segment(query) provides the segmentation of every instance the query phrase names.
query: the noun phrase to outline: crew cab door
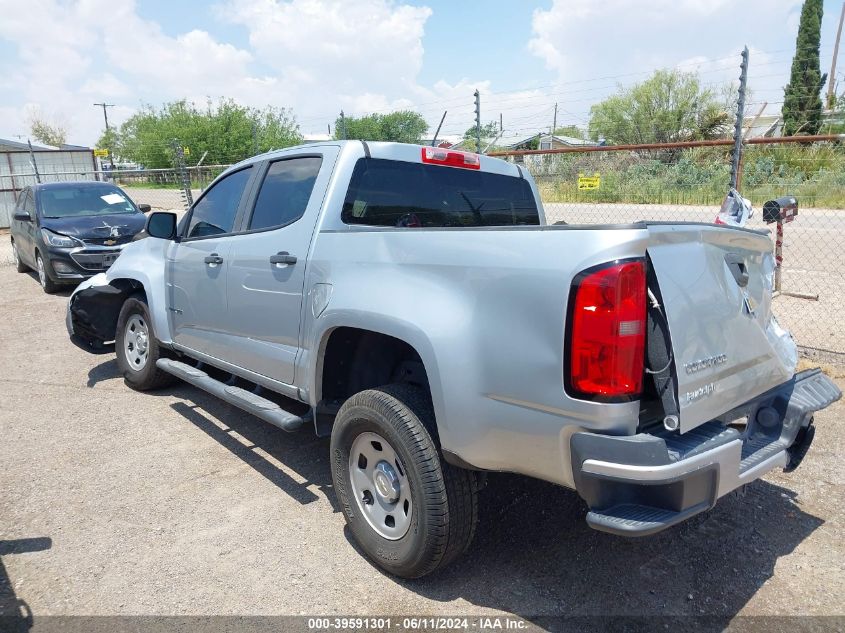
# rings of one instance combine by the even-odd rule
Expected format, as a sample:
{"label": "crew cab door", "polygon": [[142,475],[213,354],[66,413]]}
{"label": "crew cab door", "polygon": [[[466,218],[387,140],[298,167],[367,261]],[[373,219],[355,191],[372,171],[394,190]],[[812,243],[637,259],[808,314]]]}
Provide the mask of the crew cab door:
{"label": "crew cab door", "polygon": [[227,281],[228,309],[227,330],[231,336],[226,360],[240,367],[287,384],[294,383],[295,362],[300,345],[299,341],[307,256],[338,151],[334,146],[295,153],[264,163],[257,177],[260,182],[242,221],[241,233],[232,238]]}
{"label": "crew cab door", "polygon": [[224,177],[207,189],[192,208],[182,233],[182,239],[170,249],[167,264],[167,287],[168,307],[174,340],[177,345],[217,358],[225,359],[227,354],[227,293],[226,282],[230,264],[229,258],[234,230],[241,216],[256,170],[254,166],[248,166]]}

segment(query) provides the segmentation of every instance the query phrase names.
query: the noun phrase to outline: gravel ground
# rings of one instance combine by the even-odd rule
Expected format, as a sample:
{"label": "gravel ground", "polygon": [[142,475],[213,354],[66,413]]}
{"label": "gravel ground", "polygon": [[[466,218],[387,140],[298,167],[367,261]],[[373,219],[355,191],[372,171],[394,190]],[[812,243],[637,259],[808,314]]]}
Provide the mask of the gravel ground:
{"label": "gravel ground", "polygon": [[69,344],[63,323],[67,294],[43,295],[32,274],[17,274],[7,262],[0,265],[0,516],[0,613],[14,613],[24,605],[38,618],[48,615],[336,614],[512,614],[528,618],[563,615],[709,616],[762,615],[842,615],[845,602],[845,440],[845,405],[841,402],[818,415],[816,441],[803,465],[792,474],[772,473],[687,523],[651,538],[628,540],[589,530],[584,521],[585,507],[575,493],[544,483],[510,475],[492,475],[481,497],[481,523],[472,551],[447,570],[419,581],[402,581],[382,574],[357,552],[333,499],[327,443],[305,430],[288,435],[185,384],[147,395],[130,391],[118,376],[113,354],[91,355]]}

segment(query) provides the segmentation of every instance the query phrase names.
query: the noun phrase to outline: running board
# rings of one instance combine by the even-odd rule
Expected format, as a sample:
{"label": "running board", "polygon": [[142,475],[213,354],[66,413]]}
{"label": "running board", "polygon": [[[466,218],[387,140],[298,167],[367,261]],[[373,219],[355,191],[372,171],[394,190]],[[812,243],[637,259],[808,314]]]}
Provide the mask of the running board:
{"label": "running board", "polygon": [[281,408],[278,404],[247,390],[216,380],[200,369],[172,359],[160,358],[156,363],[158,368],[223,400],[285,431],[291,432],[298,429],[306,421],[301,417],[293,414]]}

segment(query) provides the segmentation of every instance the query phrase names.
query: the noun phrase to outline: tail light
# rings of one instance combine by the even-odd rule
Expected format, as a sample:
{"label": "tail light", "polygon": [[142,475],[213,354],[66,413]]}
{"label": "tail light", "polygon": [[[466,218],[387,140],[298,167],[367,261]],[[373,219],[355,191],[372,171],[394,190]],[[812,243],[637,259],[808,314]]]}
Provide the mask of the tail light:
{"label": "tail light", "polygon": [[428,164],[436,164],[446,166],[457,167],[476,170],[480,169],[480,159],[478,154],[433,147],[422,147],[421,152],[422,162]]}
{"label": "tail light", "polygon": [[587,270],[577,276],[571,292],[567,367],[564,373],[567,390],[578,397],[624,400],[640,394],[642,390],[646,320],[646,290],[645,267],[643,260],[629,260]]}

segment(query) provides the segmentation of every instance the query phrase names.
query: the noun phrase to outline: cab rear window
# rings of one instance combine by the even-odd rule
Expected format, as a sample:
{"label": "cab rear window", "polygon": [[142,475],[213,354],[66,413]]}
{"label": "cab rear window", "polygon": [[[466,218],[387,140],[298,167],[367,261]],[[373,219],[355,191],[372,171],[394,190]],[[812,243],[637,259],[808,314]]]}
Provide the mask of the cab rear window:
{"label": "cab rear window", "polygon": [[458,168],[362,157],[356,164],[342,211],[342,221],[348,224],[399,227],[455,227],[539,225],[539,214],[532,190],[528,182],[521,178]]}

